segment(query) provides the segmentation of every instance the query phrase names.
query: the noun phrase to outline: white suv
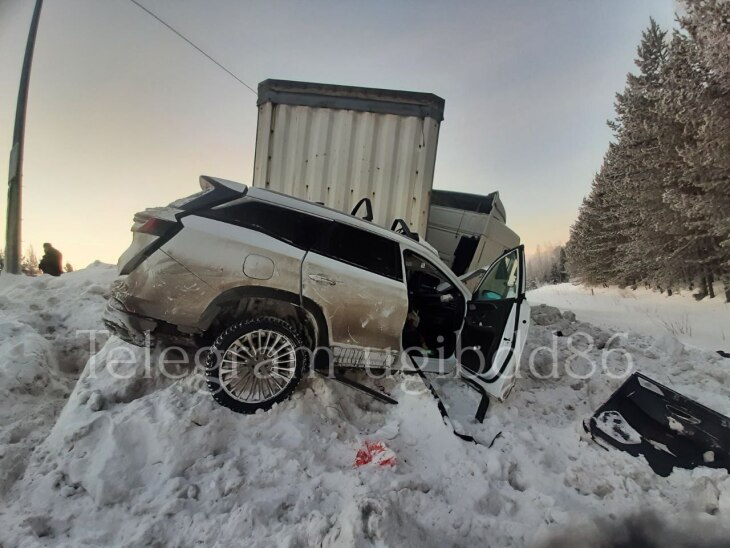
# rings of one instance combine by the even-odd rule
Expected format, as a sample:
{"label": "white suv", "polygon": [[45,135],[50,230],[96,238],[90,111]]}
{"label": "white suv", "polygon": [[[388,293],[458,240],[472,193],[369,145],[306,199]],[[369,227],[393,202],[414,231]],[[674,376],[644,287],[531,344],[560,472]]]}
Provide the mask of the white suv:
{"label": "white suv", "polygon": [[512,386],[519,353],[528,330],[529,308],[525,298],[524,252],[522,246],[507,251],[489,267],[458,278],[402,221],[396,220],[391,231],[373,224],[369,201],[364,202],[370,213],[364,219],[292,197],[211,177],[200,177],[202,192],[163,207],[135,214],[132,244],[119,260],[120,278],[116,281],[104,317],[106,325],[122,339],[144,345],[146,336],[156,339],[212,346],[207,358],[207,380],[216,401],[237,412],[249,413],[267,408],[289,396],[307,367],[317,370],[370,367],[444,372],[457,371],[479,392],[502,399]]}

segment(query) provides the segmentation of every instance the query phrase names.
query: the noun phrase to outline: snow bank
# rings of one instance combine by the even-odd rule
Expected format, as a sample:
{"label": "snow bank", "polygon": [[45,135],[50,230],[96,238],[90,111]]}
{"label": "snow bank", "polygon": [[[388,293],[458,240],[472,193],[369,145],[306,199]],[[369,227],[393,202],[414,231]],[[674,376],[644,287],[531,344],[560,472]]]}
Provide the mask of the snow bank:
{"label": "snow bank", "polygon": [[723,297],[706,298],[698,303],[689,292],[676,292],[671,296],[640,287],[635,290],[612,287],[597,287],[593,288],[566,283],[543,286],[528,293],[528,299],[534,303],[545,304],[574,312],[579,319],[610,329],[638,334],[650,334],[658,337],[668,335],[686,344],[707,350],[730,352],[730,304],[724,302]]}
{"label": "snow bank", "polygon": [[[78,375],[85,365],[90,355],[90,335],[82,331],[99,329],[99,316],[104,306],[108,286],[117,273],[113,267],[96,263],[84,270],[56,278],[49,276],[31,278],[4,274],[0,276],[0,402],[0,496],[22,475],[30,452],[44,439],[72,389]],[[103,334],[97,334],[94,342],[100,347],[106,339]]]}
{"label": "snow bank", "polygon": [[[0,544],[5,547],[28,545],[165,545],[336,546],[565,545],[572,541],[584,546],[615,536],[647,510],[667,532],[674,521],[697,540],[717,538],[719,527],[730,519],[730,480],[725,470],[678,470],[666,479],[654,475],[646,462],[617,451],[605,451],[585,437],[581,424],[621,382],[600,373],[581,380],[566,373],[601,359],[612,334],[550,307],[536,307],[523,361],[523,374],[506,404],[493,402],[483,425],[471,425],[477,438],[493,447],[465,443],[453,435],[417,378],[397,378],[380,382],[401,404],[391,407],[338,384],[316,378],[303,381],[290,400],[254,417],[237,415],[215,404],[203,389],[199,371],[171,355],[163,363],[168,374],[162,374],[159,350],[150,354],[112,338],[87,362],[61,413],[36,414],[35,406],[43,401],[58,411],[73,381],[60,372],[64,356],[83,356],[82,346],[71,344],[71,328],[97,326],[103,291],[113,274],[101,266],[57,279],[12,279],[0,292],[13,305],[0,311],[0,325],[15,324],[28,350],[12,354],[13,343],[2,340],[3,373],[24,380],[4,394],[0,409],[16,417],[14,435],[2,424],[2,466],[5,471],[10,446],[33,439],[0,497]],[[726,413],[730,413],[730,368],[712,353],[667,345],[650,337],[631,336],[610,342],[631,354],[639,370]],[[353,466],[357,452],[365,440],[384,441],[397,457],[395,467]],[[568,336],[552,336],[558,329],[565,335],[587,332],[599,345],[576,343],[583,356],[577,356]],[[33,323],[52,295],[58,299],[46,323]],[[619,370],[623,353],[612,352],[607,366]],[[39,387],[25,378],[26,363],[40,378]],[[54,352],[55,337],[64,342],[65,353]],[[69,359],[62,369],[74,370],[75,362]]]}

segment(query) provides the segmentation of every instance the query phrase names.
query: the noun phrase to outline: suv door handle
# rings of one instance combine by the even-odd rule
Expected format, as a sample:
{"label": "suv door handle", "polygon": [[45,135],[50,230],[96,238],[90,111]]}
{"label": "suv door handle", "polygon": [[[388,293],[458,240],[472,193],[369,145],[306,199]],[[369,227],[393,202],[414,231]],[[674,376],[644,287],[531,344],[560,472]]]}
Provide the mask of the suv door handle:
{"label": "suv door handle", "polygon": [[336,285],[337,282],[323,275],[309,274],[309,279],[316,283],[328,284],[328,285],[332,286]]}

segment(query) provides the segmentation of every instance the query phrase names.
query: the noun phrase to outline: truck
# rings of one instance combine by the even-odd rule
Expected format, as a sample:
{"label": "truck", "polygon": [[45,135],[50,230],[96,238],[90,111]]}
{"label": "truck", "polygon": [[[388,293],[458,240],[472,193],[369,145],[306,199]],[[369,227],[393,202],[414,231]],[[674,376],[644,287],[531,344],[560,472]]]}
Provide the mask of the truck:
{"label": "truck", "polygon": [[258,83],[258,118],[252,186],[287,194],[349,213],[365,200],[372,211],[372,222],[387,228],[395,228],[423,239],[437,251],[441,259],[458,274],[488,265],[505,250],[520,245],[519,236],[506,226],[506,214],[497,192],[482,196],[457,192],[434,190],[433,183],[439,132],[445,105],[444,99],[430,93],[268,79]]}
{"label": "truck", "polygon": [[441,259],[458,275],[468,272],[489,264],[506,249],[517,247],[520,243],[520,237],[506,225],[506,213],[497,191],[485,195],[480,195],[433,189],[431,195],[428,223],[425,237],[427,242],[437,250]]}

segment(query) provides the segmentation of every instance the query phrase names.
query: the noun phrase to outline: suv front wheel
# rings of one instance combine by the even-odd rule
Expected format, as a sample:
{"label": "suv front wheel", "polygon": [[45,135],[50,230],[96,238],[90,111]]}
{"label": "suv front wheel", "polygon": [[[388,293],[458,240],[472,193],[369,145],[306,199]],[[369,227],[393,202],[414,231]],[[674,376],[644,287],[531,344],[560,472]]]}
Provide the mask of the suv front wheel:
{"label": "suv front wheel", "polygon": [[259,409],[266,410],[290,396],[299,380],[307,364],[308,356],[300,335],[291,325],[281,319],[268,317],[241,321],[227,328],[212,344],[206,363],[206,373],[207,385],[216,401],[222,405],[236,412],[247,414],[255,413]]}

